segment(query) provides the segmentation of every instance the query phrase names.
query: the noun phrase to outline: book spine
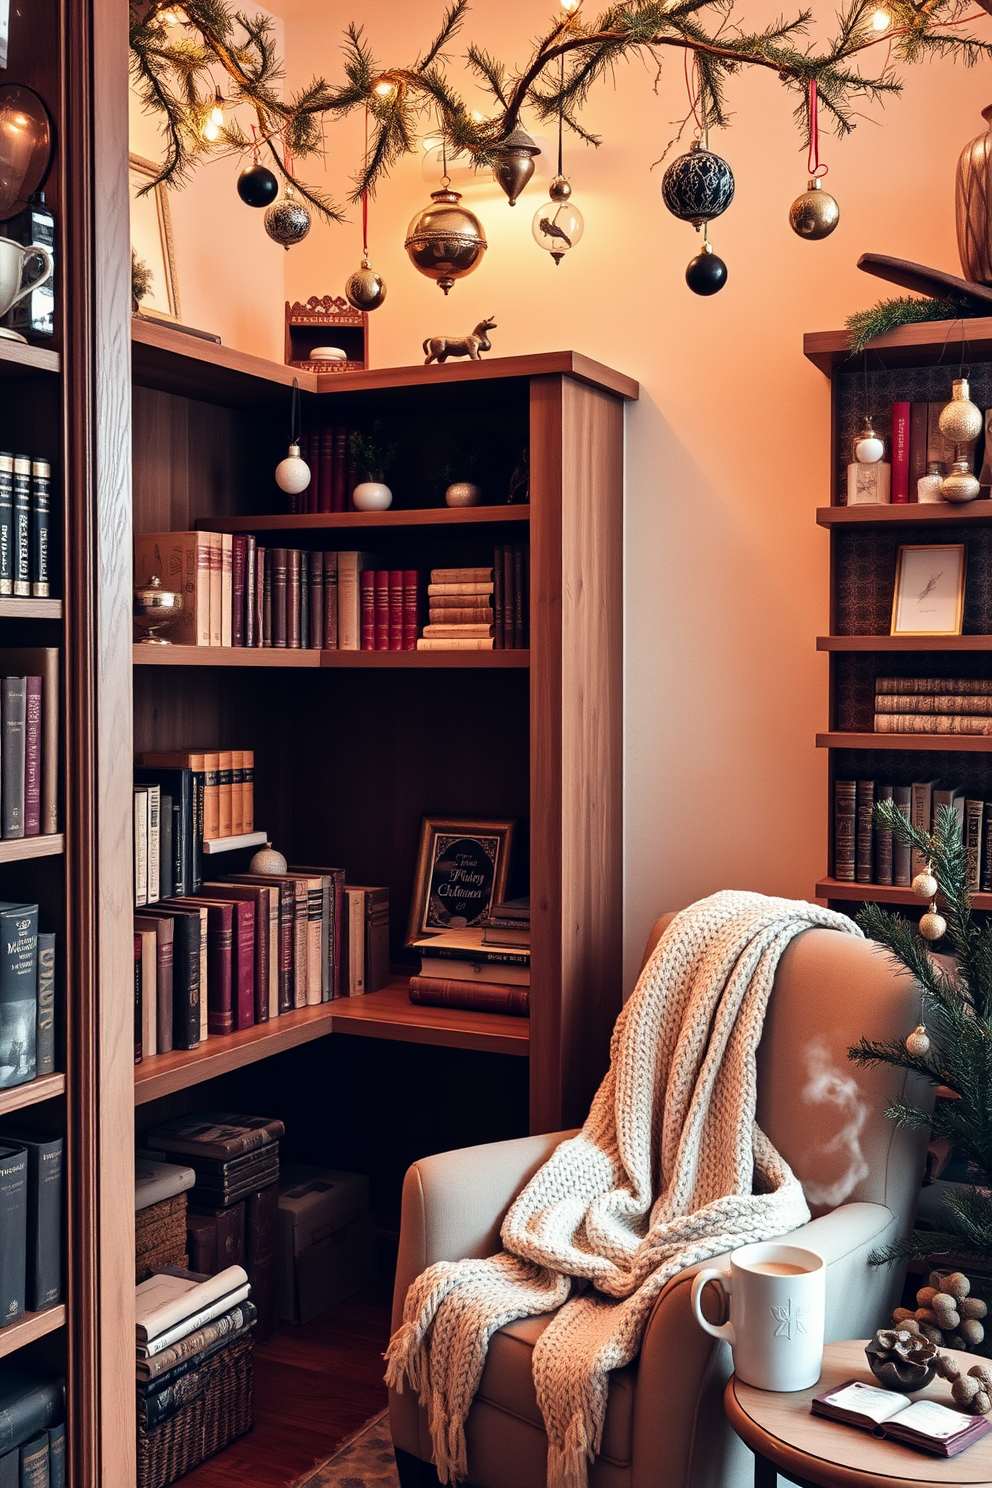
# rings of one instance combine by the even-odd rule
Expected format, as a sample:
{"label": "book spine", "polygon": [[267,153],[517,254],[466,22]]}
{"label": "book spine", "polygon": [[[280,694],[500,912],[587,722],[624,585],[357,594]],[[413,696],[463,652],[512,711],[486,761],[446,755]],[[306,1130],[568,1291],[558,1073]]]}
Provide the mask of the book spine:
{"label": "book spine", "polygon": [[992,697],[984,695],[945,693],[925,694],[877,694],[875,701],[876,714],[902,713],[929,714],[963,714],[979,716],[992,716]]}
{"label": "book spine", "polygon": [[387,574],[388,614],[388,633],[386,649],[393,651],[403,650],[404,584],[404,575],[402,570],[389,570]]}
{"label": "book spine", "polygon": [[243,788],[242,809],[243,824],[245,833],[250,833],[255,830],[254,805],[254,751],[245,749],[242,753],[242,784]]}
{"label": "book spine", "polygon": [[981,880],[981,861],[983,830],[984,802],[979,799],[968,799],[965,803],[964,839],[967,857],[967,881],[970,893],[979,892]]}
{"label": "book spine", "polygon": [[892,406],[891,470],[891,500],[893,504],[906,504],[909,500],[910,403],[897,400]]}
{"label": "book spine", "polygon": [[36,1075],[40,1077],[54,1073],[55,1067],[55,952],[56,936],[54,932],[40,932],[37,937],[37,1008],[36,1031]]}
{"label": "book spine", "polygon": [[245,605],[246,583],[247,537],[241,534],[234,534],[232,541],[232,625],[231,646],[240,648],[246,646],[245,631]]}
{"label": "book spine", "polygon": [[31,534],[31,459],[22,455],[14,457],[13,486],[13,533],[12,554],[13,596],[31,597],[31,569],[30,556]]}
{"label": "book spine", "polygon": [[264,1341],[275,1333],[278,1274],[278,1186],[273,1184],[246,1196],[245,1263],[252,1289],[251,1295],[257,1309],[257,1334],[259,1341]]}
{"label": "book spine", "polygon": [[34,1079],[36,1074],[36,1048],[35,1044],[37,977],[37,934],[38,904],[23,904],[0,912],[0,1025],[4,1038],[4,1059],[0,1066],[0,1089],[18,1086]]}
{"label": "book spine", "polygon": [[172,1052],[173,1047],[173,1008],[174,986],[173,964],[174,958],[174,923],[170,920],[160,920],[156,926],[156,952],[157,1011],[156,1043],[158,1053]]}
{"label": "book spine", "polygon": [[855,844],[856,802],[857,785],[855,781],[837,780],[834,787],[835,800],[834,823],[834,878],[843,881],[854,881],[856,876],[856,848]]}
{"label": "book spine", "polygon": [[41,828],[42,724],[42,677],[30,676],[25,679],[26,691],[25,718],[25,783],[24,836],[39,835]]}
{"label": "book spine", "polygon": [[257,627],[256,577],[257,573],[257,545],[254,535],[247,535],[246,540],[245,563],[245,589],[243,607],[243,622],[244,644],[246,648],[256,648],[259,644],[259,635]]}
{"label": "book spine", "polygon": [[416,649],[419,615],[418,595],[419,587],[419,572],[414,570],[404,570],[402,576],[403,589],[402,610],[402,636],[401,649],[411,651]]}
{"label": "book spine", "polygon": [[11,1145],[0,1149],[0,1329],[18,1320],[25,1311],[27,1250],[27,1192],[28,1158],[24,1147]]}
{"label": "book spine", "polygon": [[48,1434],[47,1429],[19,1447],[19,1488],[49,1488],[50,1479]]}
{"label": "book spine", "polygon": [[296,649],[301,648],[301,580],[300,550],[290,548],[287,552],[286,606],[286,647]]}
{"label": "book spine", "polygon": [[148,835],[146,855],[146,894],[148,903],[157,902],[160,897],[159,864],[160,846],[160,814],[161,786],[149,784],[147,788],[147,829]]}
{"label": "book spine", "polygon": [[[913,782],[911,789],[911,823],[922,833],[930,833],[932,826],[932,783],[924,782]],[[911,852],[911,872],[914,877],[926,868],[922,854],[914,847]]]}
{"label": "book spine", "polygon": [[525,630],[524,608],[525,596],[524,552],[522,544],[515,544],[513,548],[513,641],[514,649],[520,650],[525,648],[524,634]]}
{"label": "book spine", "polygon": [[187,1405],[199,1398],[205,1391],[210,1378],[205,1368],[188,1374],[146,1400],[139,1396],[138,1407],[138,1417],[146,1430],[150,1431],[168,1421]]}
{"label": "book spine", "polygon": [[375,573],[371,570],[364,570],[359,574],[360,606],[360,638],[362,650],[375,650]]}
{"label": "book spine", "polygon": [[389,918],[389,901],[388,888],[370,889],[365,892],[365,992],[374,992],[386,986],[390,978]]}
{"label": "book spine", "polygon": [[12,454],[0,451],[0,596],[13,596],[13,482],[14,458]]}
{"label": "book spine", "polygon": [[141,1064],[143,1057],[143,1043],[142,1038],[143,1020],[142,973],[142,940],[140,934],[134,934],[133,939],[133,1023],[134,1065]]}
{"label": "book spine", "polygon": [[909,486],[910,500],[914,502],[918,501],[918,481],[928,473],[927,449],[928,445],[928,404],[924,402],[912,402],[910,407],[909,462]]}
{"label": "book spine", "polygon": [[2,838],[24,838],[26,679],[22,677],[5,677],[2,681],[2,695],[0,699],[0,715],[2,719],[2,742],[0,746],[0,794],[2,798]]}
{"label": "book spine", "polygon": [[[494,649],[505,649],[504,558],[504,549],[502,544],[495,548],[494,561],[494,581],[492,599],[492,608],[494,628]],[[468,601],[459,600],[460,613]],[[434,605],[432,600],[432,619]]]}
{"label": "book spine", "polygon": [[338,649],[338,552],[328,551],[323,554],[324,568],[324,635],[323,646],[327,649]]}
{"label": "book spine", "polygon": [[417,651],[440,650],[494,650],[494,642],[492,638],[477,638],[465,639],[453,637],[443,639],[431,638],[422,638],[417,641],[416,646]]}
{"label": "book spine", "polygon": [[278,889],[280,910],[279,915],[279,1014],[294,1010],[295,887],[292,883]]}
{"label": "book spine", "polygon": [[32,1142],[27,1149],[28,1165],[27,1220],[28,1225],[26,1306],[32,1311],[39,1311],[56,1305],[61,1299],[62,1245],[63,1138]]}
{"label": "book spine", "polygon": [[228,533],[218,535],[220,550],[221,584],[220,594],[221,602],[221,645],[227,648],[232,647],[233,605],[232,580],[232,535]]}
{"label": "book spine", "polygon": [[494,983],[462,982],[447,979],[417,976],[410,979],[410,1002],[421,1005],[449,1007],[523,1016],[527,1016],[529,1009],[529,988]]}
{"label": "book spine", "polygon": [[163,793],[160,798],[160,816],[159,827],[160,837],[159,870],[160,897],[171,898],[174,891],[173,833],[173,801],[171,796]]}
{"label": "book spine", "polygon": [[[893,835],[891,829],[879,826],[875,830],[875,882],[880,885],[893,885]],[[879,802],[893,800],[893,787],[888,785],[879,785],[876,794]]]}
{"label": "book spine", "polygon": [[482,584],[491,584],[494,579],[494,567],[464,567],[460,568],[431,569],[430,582],[433,585]]}
{"label": "book spine", "polygon": [[338,649],[349,650],[361,650],[361,610],[359,577],[361,569],[361,553],[354,551],[338,552]]}
{"label": "book spine", "polygon": [[222,645],[223,621],[223,555],[221,533],[204,533],[207,544],[209,565],[209,602],[210,646],[218,646]]}
{"label": "book spine", "polygon": [[503,550],[503,637],[504,649],[515,649],[514,623],[515,605],[514,580],[514,550],[512,545],[506,544]]}
{"label": "book spine", "polygon": [[65,1384],[63,1379],[41,1383],[29,1392],[16,1395],[9,1405],[0,1408],[0,1448],[8,1450],[16,1444],[29,1440],[39,1431],[47,1429],[65,1417]]}
{"label": "book spine", "polygon": [[[184,914],[175,920],[174,960],[173,969],[173,1047],[178,1050],[188,1051],[199,1047],[201,1018],[200,1014],[201,992],[200,964],[201,940],[200,917],[193,914]],[[203,995],[207,996],[207,988],[202,988]]]}
{"label": "book spine", "polygon": [[463,623],[445,622],[426,625],[423,631],[423,639],[456,639],[493,638],[493,626],[483,623]]}
{"label": "book spine", "polygon": [[255,905],[252,901],[242,901],[234,903],[234,944],[233,948],[234,1012],[235,1029],[239,1030],[251,1027],[255,1024]]}
{"label": "book spine", "polygon": [[[895,886],[908,887],[911,882],[911,848],[893,837],[893,882]],[[895,786],[893,790],[893,800],[897,808],[907,820],[911,818],[912,806],[912,791],[910,786]]]}
{"label": "book spine", "polygon": [[50,578],[50,521],[51,499],[51,465],[46,459],[32,461],[32,498],[31,521],[32,531],[31,554],[31,591],[33,597],[49,597],[51,591]]}
{"label": "book spine", "polygon": [[271,643],[274,648],[285,648],[287,644],[287,574],[288,560],[287,549],[275,548],[271,550],[272,566],[272,639]]}
{"label": "book spine", "polygon": [[317,510],[322,513],[330,513],[333,509],[333,471],[334,449],[334,428],[326,425],[319,430],[318,459],[318,501]]}
{"label": "book spine", "polygon": [[952,683],[947,677],[881,677],[876,680],[876,698],[883,694],[945,694],[952,691],[957,696],[963,695],[992,697],[992,678],[970,679],[955,678]]}
{"label": "book spine", "polygon": [[310,625],[307,643],[313,649],[323,648],[324,640],[324,553],[314,551],[310,555]]}
{"label": "book spine", "polygon": [[49,1488],[66,1488],[66,1466],[65,1427],[63,1423],[49,1429]]}
{"label": "book spine", "polygon": [[986,799],[984,803],[982,837],[982,845],[980,859],[980,888],[982,892],[992,892],[992,801]]}
{"label": "book spine", "polygon": [[259,644],[263,647],[272,647],[271,627],[271,579],[272,557],[271,550],[260,548],[257,554],[257,603],[259,607]]}
{"label": "book spine", "polygon": [[373,593],[373,649],[380,651],[388,651],[390,635],[390,598],[389,587],[390,575],[388,570],[378,570],[374,572]]}
{"label": "book spine", "polygon": [[496,639],[495,618],[493,608],[486,606],[481,606],[476,608],[464,607],[451,607],[445,608],[432,605],[429,609],[429,625],[469,625],[486,626],[490,634]]}
{"label": "book spine", "polygon": [[244,812],[244,782],[243,751],[235,750],[231,752],[231,836],[242,836],[246,832]]}
{"label": "book spine", "polygon": [[992,717],[977,715],[913,714],[875,714],[874,732],[882,734],[925,734],[978,736],[992,733]]}
{"label": "book spine", "polygon": [[208,1031],[210,1035],[227,1035],[234,1031],[233,988],[233,938],[232,917],[230,911],[226,913],[218,906],[210,906],[208,910],[208,976],[207,985]]}

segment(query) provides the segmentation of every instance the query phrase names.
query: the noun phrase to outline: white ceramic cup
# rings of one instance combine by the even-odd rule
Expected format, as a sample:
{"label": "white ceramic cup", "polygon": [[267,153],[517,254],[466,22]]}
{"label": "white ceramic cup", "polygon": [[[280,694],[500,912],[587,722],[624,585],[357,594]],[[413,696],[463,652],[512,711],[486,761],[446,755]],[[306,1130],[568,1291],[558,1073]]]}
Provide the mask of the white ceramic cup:
{"label": "white ceramic cup", "polygon": [[[0,237],[0,316],[4,315],[21,300],[51,277],[52,271],[52,259],[43,247],[32,245],[23,245],[5,237]],[[38,260],[42,271],[24,281],[26,267],[32,259]]]}
{"label": "white ceramic cup", "polygon": [[[778,1242],[765,1242],[741,1247],[730,1255],[730,1271],[707,1267],[696,1274],[690,1299],[698,1322],[705,1331],[732,1344],[735,1374],[745,1383],[761,1389],[785,1392],[802,1390],[816,1383],[820,1376],[824,1341],[825,1263],[814,1251]],[[717,1281],[729,1298],[729,1321],[721,1325],[710,1323],[701,1312],[701,1292],[708,1281]]]}

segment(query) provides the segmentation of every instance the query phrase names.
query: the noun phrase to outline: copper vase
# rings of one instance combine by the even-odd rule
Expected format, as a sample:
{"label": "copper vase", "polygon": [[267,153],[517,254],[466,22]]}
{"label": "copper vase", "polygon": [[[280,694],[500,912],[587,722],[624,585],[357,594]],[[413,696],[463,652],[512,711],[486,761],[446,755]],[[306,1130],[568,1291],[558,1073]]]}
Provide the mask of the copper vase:
{"label": "copper vase", "polygon": [[958,162],[955,195],[958,249],[964,277],[974,283],[992,285],[992,104],[981,112],[990,128],[970,142],[963,151]]}

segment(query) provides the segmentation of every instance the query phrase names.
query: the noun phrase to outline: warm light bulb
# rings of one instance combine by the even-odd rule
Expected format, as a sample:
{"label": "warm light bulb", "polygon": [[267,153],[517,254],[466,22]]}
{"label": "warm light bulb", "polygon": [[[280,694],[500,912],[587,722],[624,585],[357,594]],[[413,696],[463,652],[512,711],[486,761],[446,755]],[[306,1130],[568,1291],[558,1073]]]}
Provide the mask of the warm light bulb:
{"label": "warm light bulb", "polygon": [[221,129],[219,125],[213,121],[213,116],[206,122],[201,131],[201,135],[204,140],[209,143],[213,143],[220,137]]}
{"label": "warm light bulb", "polygon": [[875,31],[882,32],[889,28],[891,21],[889,13],[883,9],[879,9],[874,14],[872,20],[872,26]]}
{"label": "warm light bulb", "polygon": [[381,97],[388,97],[394,94],[395,89],[393,84],[383,81],[375,85],[374,92]]}
{"label": "warm light bulb", "polygon": [[560,0],[561,7],[566,14],[570,16],[575,14],[578,10],[581,4],[581,0]]}
{"label": "warm light bulb", "polygon": [[214,125],[219,126],[223,125],[224,119],[223,109],[215,105],[210,114],[209,118],[209,122]]}

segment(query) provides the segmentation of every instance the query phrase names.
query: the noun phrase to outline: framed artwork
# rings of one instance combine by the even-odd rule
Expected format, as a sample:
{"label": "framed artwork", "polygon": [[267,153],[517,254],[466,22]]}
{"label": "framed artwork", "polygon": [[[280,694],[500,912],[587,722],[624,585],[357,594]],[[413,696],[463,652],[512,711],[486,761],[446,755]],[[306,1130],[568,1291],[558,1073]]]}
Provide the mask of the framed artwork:
{"label": "framed artwork", "polygon": [[131,246],[136,259],[150,270],[150,285],[140,302],[140,313],[150,318],[178,321],[181,315],[168,190],[161,183],[143,196],[138,194],[158,173],[159,167],[153,162],[131,153],[129,157],[129,187]]}
{"label": "framed artwork", "polygon": [[494,904],[504,898],[514,820],[485,821],[427,817],[423,820],[407,939],[407,945],[427,934],[480,925]]}
{"label": "framed artwork", "polygon": [[965,586],[966,553],[965,544],[900,545],[897,558],[890,634],[895,635],[961,635]]}

